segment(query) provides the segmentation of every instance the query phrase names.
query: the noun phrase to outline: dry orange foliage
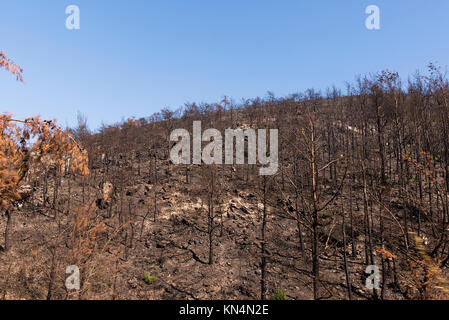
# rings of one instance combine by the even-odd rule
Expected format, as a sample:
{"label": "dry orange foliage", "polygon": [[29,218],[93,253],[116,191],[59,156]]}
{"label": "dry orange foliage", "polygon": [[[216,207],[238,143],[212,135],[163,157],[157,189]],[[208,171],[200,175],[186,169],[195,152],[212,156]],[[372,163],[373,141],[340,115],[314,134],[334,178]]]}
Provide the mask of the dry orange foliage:
{"label": "dry orange foliage", "polygon": [[11,115],[7,114],[1,114],[0,119],[0,209],[10,209],[13,202],[20,199],[20,195],[18,191],[19,184],[27,174],[30,168],[34,168],[43,163],[44,159],[60,166],[64,171],[66,165],[70,163],[70,168],[73,172],[77,172],[84,176],[89,174],[87,151],[82,148],[73,138],[69,132],[58,127],[55,121],[41,120],[39,116],[22,120],[13,119]]}
{"label": "dry orange foliage", "polygon": [[[89,205],[83,205],[75,210],[73,227],[71,241],[71,263],[79,267],[83,276],[82,286],[80,292],[71,292],[71,298],[76,298],[77,293],[79,299],[105,299],[109,297],[108,292],[112,291],[112,296],[115,296],[115,279],[118,275],[118,261],[123,254],[122,250],[113,245],[118,242],[119,233],[126,225],[120,226],[112,230],[108,230],[107,225],[110,221],[96,214],[96,209],[95,202],[91,201]],[[96,296],[93,289],[103,287],[105,295],[100,296]]]}
{"label": "dry orange foliage", "polygon": [[383,258],[387,260],[390,260],[397,259],[397,256],[392,253],[389,251],[381,247],[377,246],[375,249],[378,253],[382,254]]}
{"label": "dry orange foliage", "polygon": [[22,77],[23,70],[19,65],[15,64],[12,60],[8,58],[4,52],[0,51],[0,68],[4,67],[7,71],[11,72],[15,77],[16,75],[16,80],[23,82],[23,75]]}
{"label": "dry orange foliage", "polygon": [[[13,119],[10,114],[1,114],[0,120],[0,210],[11,209],[14,201],[20,200],[20,195],[18,191],[19,185],[31,168],[48,161],[52,162],[61,166],[64,171],[66,164],[70,164],[70,169],[75,172],[79,172],[83,176],[89,174],[87,153],[73,138],[69,132],[58,127],[55,121],[41,120],[39,116],[22,120]],[[7,55],[0,50],[0,68],[4,68],[8,71],[15,75],[17,80],[23,82],[22,74],[23,69],[6,56]]]}
{"label": "dry orange foliage", "polygon": [[433,158],[430,153],[420,150],[420,154],[423,158],[421,162],[420,162],[404,153],[402,154],[402,158],[409,163],[409,165],[413,166],[418,172],[425,174],[425,175],[433,180],[433,173],[442,174],[445,172],[443,168],[438,168],[436,164],[437,164],[435,160]]}

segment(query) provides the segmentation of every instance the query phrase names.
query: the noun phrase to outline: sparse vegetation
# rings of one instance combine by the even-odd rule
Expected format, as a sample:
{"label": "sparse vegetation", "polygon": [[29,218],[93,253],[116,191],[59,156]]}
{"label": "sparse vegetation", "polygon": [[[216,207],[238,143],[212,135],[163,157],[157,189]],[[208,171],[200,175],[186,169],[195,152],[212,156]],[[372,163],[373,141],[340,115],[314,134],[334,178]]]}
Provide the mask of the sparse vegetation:
{"label": "sparse vegetation", "polygon": [[287,298],[285,293],[282,289],[278,289],[274,291],[272,295],[272,300],[286,300]]}
{"label": "sparse vegetation", "polygon": [[158,281],[158,277],[155,275],[150,275],[147,273],[144,274],[144,279],[145,283],[149,284],[150,285],[156,283]]}

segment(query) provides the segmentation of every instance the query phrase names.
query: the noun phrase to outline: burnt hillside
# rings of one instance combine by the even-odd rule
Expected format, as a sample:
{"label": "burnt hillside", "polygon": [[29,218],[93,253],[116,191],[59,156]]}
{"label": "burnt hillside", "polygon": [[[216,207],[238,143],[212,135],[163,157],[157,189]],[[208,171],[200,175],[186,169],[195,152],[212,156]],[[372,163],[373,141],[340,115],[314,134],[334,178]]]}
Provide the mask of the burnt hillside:
{"label": "burnt hillside", "polygon": [[[236,103],[227,99],[215,104],[189,104],[175,111],[166,108],[150,117],[102,127],[96,134],[89,133],[83,121],[72,131],[89,153],[90,176],[81,177],[53,163],[48,163],[45,169],[32,171],[22,186],[22,201],[18,202],[10,220],[1,222],[2,230],[9,235],[10,249],[0,251],[0,297],[7,299],[270,299],[444,299],[449,289],[447,277],[449,205],[449,89],[447,79],[432,65],[428,76],[418,76],[405,85],[395,73],[383,72],[371,77],[361,77],[343,94],[335,89],[322,94],[312,90],[279,99],[272,95]],[[193,121],[200,121],[203,129],[214,128],[223,133],[227,128],[279,129],[279,168],[274,176],[260,176],[259,165],[175,165],[170,160],[170,133],[182,127],[192,133]],[[68,265],[78,265],[81,276],[81,289],[71,292],[64,287]],[[378,289],[366,288],[367,266],[377,266],[381,280]]]}

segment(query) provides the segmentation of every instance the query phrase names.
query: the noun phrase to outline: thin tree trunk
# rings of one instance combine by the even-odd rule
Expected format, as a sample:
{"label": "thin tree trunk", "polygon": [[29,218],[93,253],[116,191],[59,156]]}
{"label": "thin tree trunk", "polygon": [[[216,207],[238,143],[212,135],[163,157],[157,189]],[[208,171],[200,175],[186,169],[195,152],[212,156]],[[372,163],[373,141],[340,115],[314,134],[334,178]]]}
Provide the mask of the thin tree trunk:
{"label": "thin tree trunk", "polygon": [[261,239],[261,300],[265,300],[266,296],[266,252],[265,245],[266,247],[265,236],[267,215],[266,206],[266,178],[264,175],[263,180],[263,214],[262,218]]}
{"label": "thin tree trunk", "polygon": [[5,214],[7,218],[5,233],[5,251],[9,251],[10,247],[9,240],[9,236],[11,228],[12,220],[11,212],[8,210],[6,210]]}
{"label": "thin tree trunk", "polygon": [[313,123],[311,123],[311,154],[312,184],[313,216],[312,228],[313,232],[312,259],[313,286],[313,292],[315,301],[319,298],[319,232],[319,218],[318,195],[318,180],[318,174],[316,162],[317,161],[315,151],[315,136]]}
{"label": "thin tree trunk", "polygon": [[348,268],[347,257],[347,253],[346,236],[346,232],[345,215],[344,208],[342,205],[342,217],[343,219],[342,224],[342,228],[344,251],[344,265],[346,280],[347,289],[348,293],[348,299],[352,301],[352,287]]}

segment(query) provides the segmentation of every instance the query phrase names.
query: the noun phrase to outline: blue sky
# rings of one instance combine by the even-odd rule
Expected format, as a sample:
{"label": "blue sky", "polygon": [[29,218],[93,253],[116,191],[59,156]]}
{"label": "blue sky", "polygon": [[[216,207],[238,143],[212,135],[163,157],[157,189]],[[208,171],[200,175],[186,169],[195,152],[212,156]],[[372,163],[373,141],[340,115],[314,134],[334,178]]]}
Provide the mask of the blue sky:
{"label": "blue sky", "polygon": [[[331,85],[343,87],[345,81],[353,80],[355,75],[378,71],[387,68],[399,72],[405,78],[418,69],[425,71],[428,62],[433,61],[444,67],[449,65],[449,0],[347,0],[343,1],[325,0],[127,0],[2,0],[0,15],[0,48],[24,68],[25,85],[18,83],[6,72],[0,72],[0,111],[10,111],[18,118],[38,114],[48,118],[57,118],[61,124],[74,125],[78,109],[87,116],[91,127],[96,129],[103,121],[110,124],[131,116],[140,117],[148,116],[165,106],[177,108],[187,102],[216,102],[226,95],[237,100],[265,95],[268,90],[281,96],[311,88],[324,90]],[[369,5],[378,5],[381,11],[381,30],[373,31],[365,28],[365,8]],[[70,31],[65,28],[65,7],[73,4],[79,6],[81,13],[81,29]]]}

